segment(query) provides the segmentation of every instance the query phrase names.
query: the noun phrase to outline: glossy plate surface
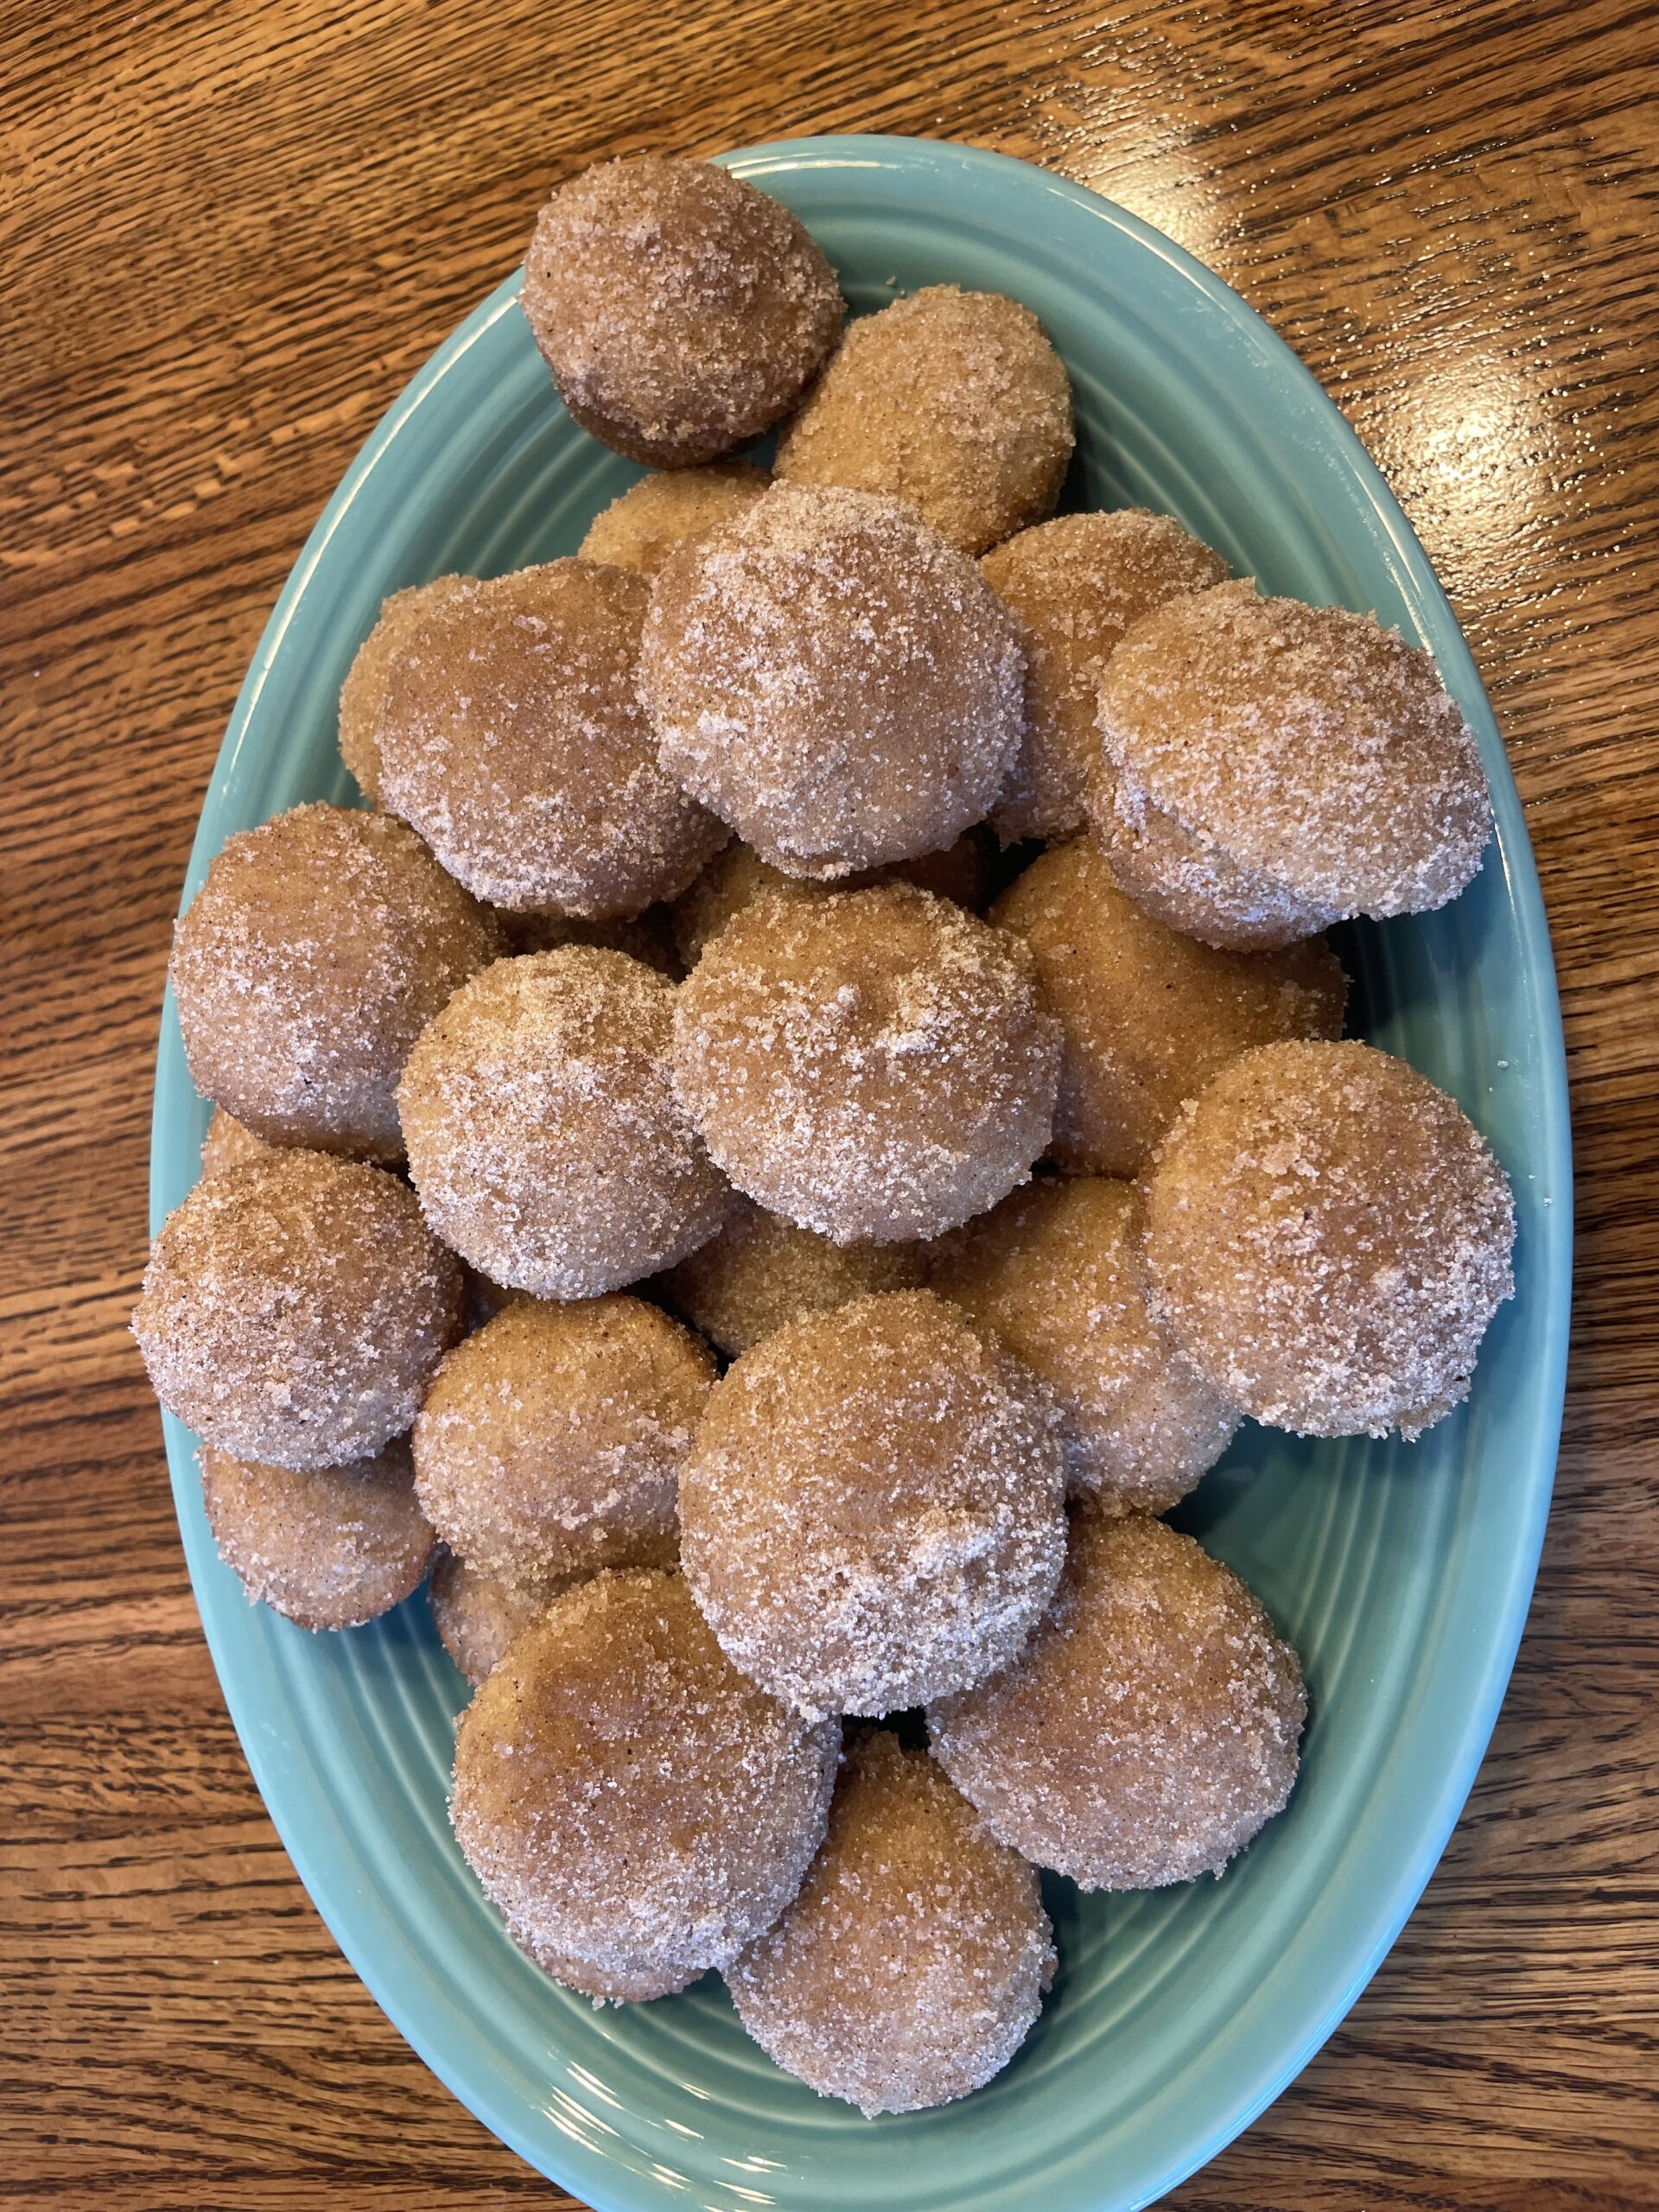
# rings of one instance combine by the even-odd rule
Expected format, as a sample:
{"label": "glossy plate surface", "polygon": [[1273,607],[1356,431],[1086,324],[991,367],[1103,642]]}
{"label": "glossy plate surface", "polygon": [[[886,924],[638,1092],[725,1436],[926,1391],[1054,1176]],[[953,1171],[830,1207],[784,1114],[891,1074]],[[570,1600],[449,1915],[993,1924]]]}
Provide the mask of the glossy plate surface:
{"label": "glossy plate surface", "polygon": [[[1043,2017],[1017,2062],[986,2091],[946,2111],[868,2122],[783,2076],[742,2036],[717,1980],[653,2006],[600,2012],[550,1983],[512,1949],[452,1844],[443,1808],[454,1718],[465,1696],[419,1599],[366,1630],[315,1639],[245,1602],[209,1541],[188,1433],[167,1423],[177,1510],[207,1635],[250,1764],[292,1859],[335,1936],[378,2001],[433,2069],[502,2139],[595,2207],[867,2208],[1107,2212],[1147,2202],[1216,2152],[1296,2073],[1364,1986],[1419,1894],[1469,1789],[1508,1678],[1541,1544],[1556,1449],[1569,1297],[1569,1157],[1562,1044],[1548,940],[1519,802],[1470,657],[1425,557],[1372,464],[1313,380],[1236,296],[1159,234],[1079,188],[999,156],[927,141],[804,139],[734,155],[730,164],[799,212],[837,267],[856,310],[944,279],[1015,295],[1039,313],[1072,373],[1080,447],[1067,505],[1147,504],[1170,512],[1269,589],[1376,612],[1432,649],[1480,737],[1495,796],[1499,839],[1473,889],[1445,914],[1345,932],[1358,1029],[1449,1088],[1490,1135],[1516,1188],[1518,1293],[1488,1338],[1469,1405],[1420,1443],[1310,1445],[1249,1428],[1179,1517],[1245,1575],[1305,1657],[1313,1703],[1302,1780],[1290,1808],[1221,1882],[1108,1901],[1050,1885],[1063,1968]],[[371,437],[314,531],[276,608],[238,701],[200,820],[185,898],[226,836],[302,799],[349,795],[334,750],[336,696],[352,655],[387,592],[449,569],[489,574],[573,550],[591,515],[638,473],[569,424],[515,306],[515,276],[432,358]],[[154,1124],[152,1210],[156,1225],[195,1179],[206,1109],[188,1084],[170,1001],[163,1019]]]}

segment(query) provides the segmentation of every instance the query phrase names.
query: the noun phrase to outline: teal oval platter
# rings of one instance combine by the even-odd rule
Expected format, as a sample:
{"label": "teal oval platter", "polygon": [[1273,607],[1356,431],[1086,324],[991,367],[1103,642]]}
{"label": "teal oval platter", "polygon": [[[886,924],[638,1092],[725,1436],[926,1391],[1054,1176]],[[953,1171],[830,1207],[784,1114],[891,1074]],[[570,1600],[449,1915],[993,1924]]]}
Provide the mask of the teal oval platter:
{"label": "teal oval platter", "polygon": [[[1313,1709],[1293,1802],[1220,1881],[1110,1898],[1046,1884],[1063,1963],[1042,2017],[1015,2062],[985,2090],[939,2111],[868,2121],[783,2075],[744,2037],[717,1978],[653,2005],[599,2010],[548,1980],[512,1948],[452,1842],[444,1808],[455,1715],[466,1699],[420,1597],[364,1630],[314,1637],[246,1601],[210,1541],[188,1433],[165,1423],[177,1513],[207,1637],[250,1765],[294,1865],[346,1957],[419,2055],[499,2139],[601,2212],[655,2212],[670,2204],[777,2212],[1122,2212],[1152,2202],[1213,2155],[1282,2089],[1338,2023],[1396,1936],[1446,1843],[1489,1739],[1524,1619],[1548,1510],[1560,1415],[1570,1283],[1570,1152],[1561,1030],[1547,926],[1518,797],[1471,659],[1428,563],[1376,467],[1317,382],[1236,294],[1158,232],[1085,189],[1001,156],[931,141],[849,137],[777,143],[724,158],[800,214],[836,266],[855,311],[944,280],[1014,295],[1039,314],[1072,375],[1080,435],[1067,505],[1147,505],[1171,512],[1268,590],[1374,612],[1432,651],[1478,736],[1496,802],[1497,839],[1472,888],[1444,912],[1344,931],[1339,945],[1356,982],[1351,1026],[1452,1091],[1490,1138],[1516,1187],[1517,1293],[1489,1333],[1467,1405],[1420,1441],[1310,1443],[1249,1427],[1177,1517],[1246,1577],[1305,1658]],[[184,893],[187,903],[226,836],[304,799],[353,796],[335,750],[337,691],[385,594],[447,570],[490,574],[573,551],[592,516],[640,472],[577,430],[563,410],[517,306],[516,273],[432,357],[372,435],[316,525],[277,603],[239,696],[204,806]],[[152,1226],[195,1181],[207,1109],[189,1085],[170,998],[163,1016],[153,1122]]]}

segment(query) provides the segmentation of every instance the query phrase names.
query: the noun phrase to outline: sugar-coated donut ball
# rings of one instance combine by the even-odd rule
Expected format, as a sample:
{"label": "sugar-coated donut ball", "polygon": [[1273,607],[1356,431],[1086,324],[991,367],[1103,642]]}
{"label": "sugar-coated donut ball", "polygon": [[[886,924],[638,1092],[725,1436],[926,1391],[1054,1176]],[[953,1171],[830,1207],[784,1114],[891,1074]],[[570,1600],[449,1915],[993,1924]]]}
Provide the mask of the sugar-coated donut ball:
{"label": "sugar-coated donut ball", "polygon": [[907,508],[861,493],[778,484],[742,513],[677,548],[656,575],[639,660],[640,690],[657,730],[663,767],[774,866],[790,874],[830,879],[944,848],[988,811],[1014,759],[1022,728],[1024,664],[1011,618],[972,563]]}
{"label": "sugar-coated donut ball", "polygon": [[431,1382],[412,1435],[418,1495],[445,1544],[484,1573],[522,1586],[599,1567],[670,1565],[676,1555],[676,1491],[680,1469],[715,1376],[709,1349],[669,1314],[639,1299],[613,1294],[566,1306],[529,1299],[508,1305],[448,1354]]}
{"label": "sugar-coated donut ball", "polygon": [[1015,1662],[980,1687],[931,1706],[927,1717],[932,1753],[996,1836],[1036,1864],[1068,1875],[1086,1891],[1148,1889],[1217,1873],[1286,1803],[1295,1778],[1306,1701],[1298,1660],[1240,1578],[1186,1536],[1144,1515],[1114,1516],[1086,1505],[1075,1510],[1066,1568],[1055,1606]]}
{"label": "sugar-coated donut ball", "polygon": [[669,1071],[676,988],[641,963],[611,950],[572,945],[495,963],[455,995],[416,1044],[398,1090],[398,1105],[412,1178],[428,1217],[454,1251],[499,1284],[546,1298],[576,1299],[617,1288],[680,1259],[714,1233],[723,1216],[728,1192],[673,1089]]}
{"label": "sugar-coated donut ball", "polygon": [[1024,531],[984,556],[982,570],[1015,619],[1027,667],[1023,742],[991,818],[1004,842],[1066,836],[1083,828],[1089,773],[1102,746],[1097,722],[1099,683],[1104,664],[1130,626],[1171,598],[1213,587],[1226,577],[1226,562],[1167,517],[1141,509],[1065,515]]}
{"label": "sugar-coated donut ball", "polygon": [[765,896],[738,912],[709,945],[679,993],[674,1023],[674,1084],[720,1166],[741,1190],[770,1209],[838,1243],[895,1243],[934,1236],[988,1207],[1020,1180],[1049,1141],[1060,1054],[1058,1029],[1039,1003],[1028,957],[1016,940],[939,898],[897,884],[802,904]]}
{"label": "sugar-coated donut ball", "polygon": [[268,1157],[280,1148],[267,1143],[221,1108],[213,1109],[201,1147],[201,1171],[204,1177],[214,1175],[256,1160]]}
{"label": "sugar-coated donut ball", "polygon": [[791,1900],[823,1834],[841,1738],[838,1721],[808,1722],[747,1681],[725,1659],[677,1574],[642,1571],[597,1576],[567,1591],[518,1637],[485,1681],[459,1723],[451,1817],[461,1850],[505,1916],[512,1940],[557,1980],[598,1999],[645,1999],[677,1992],[710,1967],[724,1968]]}
{"label": "sugar-coated donut ball", "polygon": [[377,621],[357,651],[342,688],[339,703],[338,739],[342,761],[372,804],[378,804],[380,797],[379,723],[391,670],[427,610],[463,590],[467,580],[448,574],[427,582],[396,592],[383,602]]}
{"label": "sugar-coated donut ball", "polygon": [[412,1193],[385,1171],[296,1148],[202,1180],[166,1221],[152,1248],[131,1325],[158,1399],[212,1446],[235,1457],[308,1471],[367,1459],[410,1427],[430,1375],[459,1328],[461,1288],[459,1264],[427,1230]]}
{"label": "sugar-coated donut ball", "polygon": [[747,1675],[804,1712],[882,1715],[979,1680],[1017,1653],[1052,1596],[1065,1544],[1064,1458],[1051,1402],[1027,1369],[976,1334],[962,1314],[926,1291],[878,1294],[785,1326],[737,1360],[714,1390],[680,1478],[682,1558],[693,1593],[728,1655]]}
{"label": "sugar-coated donut ball", "polygon": [[1033,958],[1045,1003],[1061,1027],[1064,1042],[1052,1154],[1066,1170],[1134,1176],[1144,1166],[1181,1103],[1244,1049],[1291,1037],[1340,1035],[1348,979],[1323,939],[1309,939],[1279,950],[1249,953],[1213,949],[1164,925],[1127,897],[1096,846],[1081,838],[1043,853],[996,901],[990,918],[1023,940]]}
{"label": "sugar-coated donut ball", "polygon": [[1088,804],[1091,829],[1128,894],[1171,926],[1219,946],[1274,947],[1356,914],[1382,917],[1440,907],[1464,889],[1478,868],[1491,826],[1491,804],[1475,740],[1427,657],[1368,615],[1257,594],[1250,584],[1230,584],[1171,601],[1133,626],[1105,667],[1099,701],[1102,741]]}
{"label": "sugar-coated donut ball", "polygon": [[882,1730],[870,1730],[849,1745],[831,1805],[828,1833],[796,1901],[725,1973],[742,2024],[773,2060],[819,2093],[857,2105],[867,2116],[950,2103],[986,2083],[1011,2060],[1036,2018],[1057,1960],[1035,1872],[1016,1853],[995,1840],[934,1761]]}
{"label": "sugar-coated donut ball", "polygon": [[1403,1061],[1363,1043],[1277,1044],[1241,1056],[1211,1080],[1172,1128],[1147,1178],[1144,1255],[1153,1302],[1194,1364],[1225,1395],[1259,1420],[1307,1435],[1419,1435],[1465,1398],[1480,1343],[1498,1306],[1511,1294],[1515,1211],[1508,1182],[1485,1141],[1456,1103]]}
{"label": "sugar-coated donut ball", "polygon": [[758,438],[791,410],[834,344],[845,313],[834,272],[801,222],[777,201],[727,170],[696,161],[646,156],[596,164],[558,188],[542,208],[525,264],[522,306],[569,412],[583,429],[633,460],[666,468],[705,462]]}
{"label": "sugar-coated donut ball", "polygon": [[756,1205],[739,1194],[734,1197],[722,1227],[709,1242],[660,1279],[660,1287],[690,1322],[721,1351],[734,1357],[793,1320],[878,1293],[920,1287],[927,1278],[930,1247],[921,1243],[841,1245]]}
{"label": "sugar-coated donut ball", "polygon": [[242,1459],[204,1445],[198,1453],[207,1516],[221,1557],[238,1577],[249,1596],[309,1630],[358,1626],[392,1609],[420,1586],[435,1554],[436,1539],[416,1500],[408,1442],[397,1438],[373,1458],[334,1468],[296,1470]]}
{"label": "sugar-coated donut ball", "polygon": [[654,575],[668,556],[683,540],[743,512],[766,492],[772,480],[767,470],[748,462],[726,462],[705,467],[654,472],[634,482],[594,518],[578,549],[579,557],[628,569],[646,577]]}
{"label": "sugar-coated donut ball", "polygon": [[1060,1409],[1071,1490],[1096,1497],[1109,1510],[1163,1513],[1190,1491],[1224,1451],[1237,1426],[1237,1412],[1201,1376],[1147,1307],[1138,1262],[1139,1217],[1133,1185],[1109,1178],[1080,1177],[1034,1181],[931,1249],[931,1287],[959,1306],[1050,1386]]}
{"label": "sugar-coated donut ball", "polygon": [[498,913],[512,953],[545,952],[571,944],[595,946],[626,954],[676,982],[684,973],[677,949],[672,906],[658,902],[634,917],[595,921],[570,916]]}
{"label": "sugar-coated donut ball", "polygon": [[175,931],[169,969],[188,1062],[195,1086],[265,1141],[392,1161],[403,1150],[393,1094],[416,1036],[458,987],[504,949],[495,922],[443,869],[409,826],[387,816],[310,804],[228,839]]}
{"label": "sugar-coated donut ball", "polygon": [[736,912],[766,892],[803,901],[825,895],[831,889],[868,888],[886,881],[904,881],[977,912],[992,889],[995,840],[982,824],[975,826],[944,850],[841,878],[834,887],[812,879],[789,875],[763,861],[752,849],[735,839],[715,857],[671,907],[673,938],[683,969],[689,973],[708,943]]}
{"label": "sugar-coated donut ball", "polygon": [[1072,451],[1074,434],[1070,379],[1034,314],[1005,296],[930,286],[852,323],[822,378],[780,439],[776,467],[779,479],[806,485],[844,486],[901,498],[961,550],[976,554],[1052,511]]}
{"label": "sugar-coated donut ball", "polygon": [[520,1586],[486,1574],[448,1550],[442,1548],[432,1569],[429,1592],[433,1618],[445,1649],[459,1670],[475,1689],[488,1675],[519,1635],[567,1588],[587,1578],[580,1573],[553,1578],[546,1583]]}
{"label": "sugar-coated donut ball", "polygon": [[658,766],[654,737],[636,690],[636,664],[649,591],[645,581],[622,569],[568,558],[482,582],[466,580],[422,614],[391,659],[378,728],[382,804],[420,830],[445,867],[480,899],[512,910],[604,918],[629,916],[682,890],[725,840],[726,832]]}

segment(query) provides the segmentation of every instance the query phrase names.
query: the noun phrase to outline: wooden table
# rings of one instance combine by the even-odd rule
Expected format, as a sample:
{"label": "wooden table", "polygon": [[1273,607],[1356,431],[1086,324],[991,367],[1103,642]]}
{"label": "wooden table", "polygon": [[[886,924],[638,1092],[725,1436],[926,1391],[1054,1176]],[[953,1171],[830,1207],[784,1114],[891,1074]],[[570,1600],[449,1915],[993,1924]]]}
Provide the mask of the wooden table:
{"label": "wooden table", "polygon": [[549,181],[601,155],[651,147],[699,151],[791,133],[859,129],[955,137],[1042,161],[1148,217],[1240,288],[1325,380],[1393,481],[1463,617],[1505,728],[1544,878],[1563,980],[1581,1179],[1576,1351],[1557,1506],[1515,1683],[1472,1802],[1419,1912],[1349,2021],[1275,2108],[1172,2201],[1191,2212],[1591,2211],[1659,2204],[1653,1839],[1659,1414],[1659,1080],[1652,913],[1659,889],[1659,498],[1653,295],[1659,283],[1659,36],[1645,2],[1074,6],[1071,0],[745,0],[728,11],[675,0],[29,0],[0,26],[4,611],[0,624],[5,1058],[0,1076],[3,1850],[1,2196],[17,2207],[468,2209],[556,2200],[422,2069],[341,1961],[288,1866],[237,1751],[188,1593],[152,1403],[124,1326],[143,1255],[149,1089],[168,925],[196,813],[237,684],[289,564],[352,452],[423,356],[518,257]]}

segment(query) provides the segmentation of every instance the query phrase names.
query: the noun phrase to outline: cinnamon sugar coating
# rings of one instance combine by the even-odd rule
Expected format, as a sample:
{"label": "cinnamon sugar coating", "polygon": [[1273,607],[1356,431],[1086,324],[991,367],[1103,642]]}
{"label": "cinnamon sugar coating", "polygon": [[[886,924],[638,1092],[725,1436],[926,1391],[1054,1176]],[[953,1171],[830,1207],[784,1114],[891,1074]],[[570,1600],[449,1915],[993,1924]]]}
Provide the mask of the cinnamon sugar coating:
{"label": "cinnamon sugar coating", "polygon": [[1022,1178],[1048,1143],[1059,1062],[1058,1028],[1039,1006],[1027,954],[1015,940],[938,898],[896,884],[804,903],[764,896],[739,912],[709,946],[680,993],[674,1024],[674,1084],[721,1167],[750,1198],[837,1243],[896,1243],[936,1235],[992,1205]]}
{"label": "cinnamon sugar coating", "polygon": [[791,408],[835,342],[845,312],[833,270],[799,220],[777,201],[727,170],[696,161],[645,156],[595,164],[556,189],[540,212],[525,264],[521,305],[570,415],[587,431],[633,460],[666,468],[706,462],[757,439]]}
{"label": "cinnamon sugar coating", "polygon": [[765,493],[772,480],[766,470],[749,462],[728,462],[696,467],[653,472],[633,483],[593,520],[577,551],[580,558],[626,569],[649,579],[659,569],[670,553],[687,538],[743,512]]}
{"label": "cinnamon sugar coating", "polygon": [[1071,1491],[1096,1497],[1106,1510],[1163,1513],[1185,1495],[1224,1452],[1237,1426],[1237,1412],[1198,1373],[1147,1306],[1137,1258],[1140,1224],[1133,1185],[1112,1178],[1039,1179],[931,1249],[931,1287],[958,1305],[1049,1386],[1059,1408]]}
{"label": "cinnamon sugar coating", "polygon": [[676,988],[654,971],[614,950],[574,945],[495,963],[459,992],[416,1043],[397,1097],[412,1177],[427,1217],[453,1249],[498,1284],[549,1298],[581,1299],[620,1287],[685,1256],[719,1227],[728,1192],[671,1087],[669,1065]]}
{"label": "cinnamon sugar coating", "polygon": [[448,1546],[479,1572],[521,1586],[606,1567],[667,1566],[676,1556],[676,1493],[678,1474],[715,1376],[709,1350],[677,1321],[641,1300],[613,1294],[566,1306],[528,1299],[507,1306],[447,1355],[428,1390],[412,1438],[420,1501]]}
{"label": "cinnamon sugar coating", "polygon": [[832,889],[862,889],[893,881],[906,882],[976,912],[990,893],[995,840],[982,826],[975,826],[943,850],[840,878],[833,886],[814,879],[787,874],[762,860],[752,849],[734,838],[703,870],[671,907],[673,939],[686,973],[695,966],[705,946],[734,915],[765,893],[803,902],[824,896]]}
{"label": "cinnamon sugar coating", "polygon": [[838,1245],[735,1194],[721,1229],[705,1244],[660,1279],[660,1287],[677,1309],[723,1353],[734,1357],[791,1322],[878,1293],[923,1287],[928,1274],[930,1246],[921,1243]]}
{"label": "cinnamon sugar coating", "polygon": [[428,610],[460,592],[469,580],[448,574],[394,593],[383,602],[375,624],[357,651],[343,685],[339,702],[338,741],[342,760],[372,806],[380,804],[379,725],[391,671]]}
{"label": "cinnamon sugar coating", "polygon": [[723,1967],[790,1903],[823,1834],[841,1738],[838,1721],[807,1722],[746,1680],[723,1656],[677,1573],[605,1573],[567,1591],[518,1637],[483,1684],[459,1723],[451,1817],[459,1844],[518,1946],[556,1979],[598,1999],[652,1999],[682,1989],[709,1967]]}
{"label": "cinnamon sugar coating", "polygon": [[995,902],[989,918],[1022,940],[1033,958],[1045,1003],[1061,1027],[1064,1042],[1052,1153],[1066,1170],[1133,1176],[1143,1167],[1181,1104],[1230,1058],[1253,1046],[1294,1036],[1338,1036],[1348,991],[1344,971],[1322,939],[1309,939],[1279,950],[1249,953],[1214,949],[1163,925],[1128,896],[1092,842],[1081,838],[1041,855]]}
{"label": "cinnamon sugar coating", "polygon": [[1071,393],[1065,370],[1032,311],[1009,298],[945,284],[927,287],[851,324],[825,372],[780,438],[775,471],[780,480],[805,485],[843,486],[900,498],[962,550],[976,554],[1052,511],[1074,444]]}
{"label": "cinnamon sugar coating", "polygon": [[774,866],[789,874],[830,879],[944,848],[983,816],[995,798],[1020,740],[1024,666],[1011,619],[972,563],[899,502],[854,491],[777,484],[742,514],[679,546],[655,576],[640,657],[639,687],[656,729],[663,767]]}
{"label": "cinnamon sugar coating", "polygon": [[518,1586],[486,1574],[443,1548],[432,1568],[429,1592],[433,1618],[446,1651],[474,1689],[489,1675],[518,1637],[567,1588],[587,1577],[580,1574],[553,1578],[545,1584]]}
{"label": "cinnamon sugar coating", "polygon": [[1307,1435],[1421,1434],[1465,1398],[1480,1343],[1497,1306],[1513,1293],[1514,1204],[1503,1170],[1458,1104],[1403,1061],[1363,1043],[1281,1043],[1233,1060],[1180,1114],[1146,1177],[1145,1262],[1152,1302],[1194,1364],[1224,1393],[1256,1418]]}
{"label": "cinnamon sugar coating", "polygon": [[729,1657],[749,1676],[805,1712],[882,1715],[979,1680],[1018,1651],[1052,1597],[1065,1548],[1064,1460],[1051,1402],[1030,1372],[976,1334],[962,1314],[926,1292],[874,1296],[785,1327],[736,1361],[714,1391],[681,1475],[679,1503],[683,1561],[693,1594]]}
{"label": "cinnamon sugar coating", "polygon": [[391,658],[378,728],[382,804],[420,830],[447,869],[480,899],[517,912],[560,913],[594,919],[630,916],[681,891],[725,841],[726,832],[658,766],[654,739],[636,690],[636,664],[649,588],[639,575],[581,560],[562,559],[485,581],[464,580],[422,613]]}
{"label": "cinnamon sugar coating", "polygon": [[1175,599],[1134,626],[1105,666],[1100,693],[1101,751],[1088,800],[1090,826],[1126,891],[1160,920],[1212,944],[1247,949],[1277,946],[1354,915],[1383,917],[1439,908],[1463,890],[1477,871],[1492,826],[1490,800],[1475,740],[1427,657],[1368,615],[1260,595],[1246,582]]}
{"label": "cinnamon sugar coating", "polygon": [[868,1731],[849,1744],[832,1802],[826,1838],[793,1904],[725,1974],[743,2026],[771,2056],[819,2093],[855,2104],[867,2115],[933,2107],[970,2094],[1007,2064],[1036,2018],[1055,1965],[1052,1936],[1033,1869],[995,1840],[934,1762],[883,1730]]}
{"label": "cinnamon sugar coating", "polygon": [[339,1467],[299,1471],[242,1459],[204,1445],[199,1452],[205,1509],[219,1554],[251,1596],[308,1630],[358,1626],[394,1608],[421,1586],[436,1553],[436,1538],[416,1500],[408,1442],[400,1437],[373,1457]]}
{"label": "cinnamon sugar coating", "polygon": [[1306,1701],[1299,1662],[1243,1581],[1188,1537],[1143,1515],[1113,1517],[1087,1504],[1074,1510],[1066,1568],[1055,1605],[1017,1662],[978,1688],[929,1707],[931,1752],[995,1834],[1037,1864],[1068,1875],[1085,1890],[1148,1889],[1217,1873],[1287,1802],[1295,1777]]}
{"label": "cinnamon sugar coating", "polygon": [[1140,509],[1064,515],[1021,531],[983,556],[981,569],[1014,618],[1027,664],[1023,741],[991,818],[1003,842],[1068,836],[1083,827],[1089,775],[1102,747],[1097,721],[1099,683],[1105,664],[1131,625],[1170,599],[1214,586],[1226,577],[1226,562],[1167,517]]}
{"label": "cinnamon sugar coating", "polygon": [[169,968],[188,1062],[195,1086],[264,1141],[391,1161],[403,1151],[393,1094],[416,1036],[460,985],[503,950],[496,923],[442,868],[411,829],[387,816],[308,804],[228,839],[175,931]]}
{"label": "cinnamon sugar coating", "polygon": [[412,1193],[385,1171],[298,1148],[274,1154],[200,1182],[165,1223],[153,1246],[131,1324],[157,1397],[209,1444],[234,1457],[299,1469],[322,1469],[369,1458],[410,1428],[429,1379],[459,1325],[462,1283],[457,1262],[427,1230]]}

